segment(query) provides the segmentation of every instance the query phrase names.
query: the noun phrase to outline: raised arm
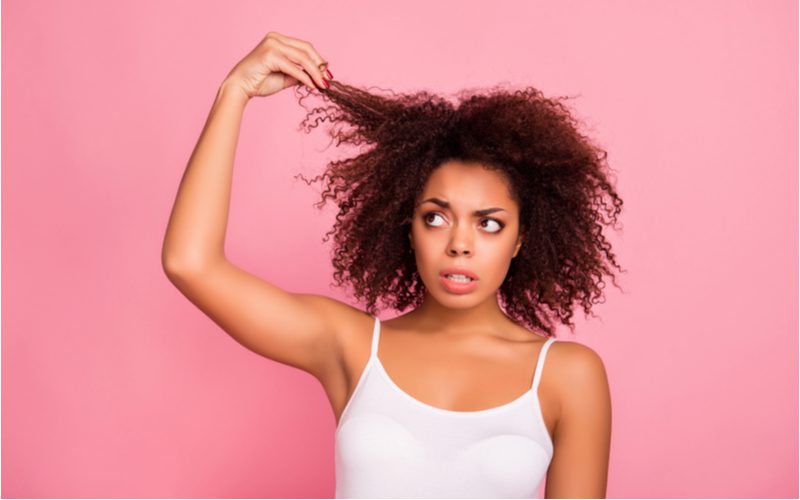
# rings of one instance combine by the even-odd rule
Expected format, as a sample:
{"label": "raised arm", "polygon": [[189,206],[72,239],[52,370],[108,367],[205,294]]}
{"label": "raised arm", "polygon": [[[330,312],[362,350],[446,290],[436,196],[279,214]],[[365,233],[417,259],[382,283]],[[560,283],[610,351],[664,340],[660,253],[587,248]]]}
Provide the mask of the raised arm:
{"label": "raised arm", "polygon": [[169,274],[195,272],[217,264],[224,259],[224,244],[230,199],[234,157],[243,113],[249,98],[235,83],[226,80],[219,88],[204,128],[191,156],[183,175],[169,221],[162,249],[162,265]]}
{"label": "raised arm", "polygon": [[299,368],[321,379],[331,376],[340,369],[339,332],[362,312],[336,300],[317,295],[289,293],[233,265],[223,253],[229,205],[234,157],[243,113],[248,100],[255,96],[266,96],[300,82],[313,88],[315,84],[326,87],[320,66],[325,63],[309,43],[271,32],[230,73],[218,90],[206,123],[183,175],[169,221],[162,249],[162,265],[168,278],[186,297],[243,346],[273,360]]}

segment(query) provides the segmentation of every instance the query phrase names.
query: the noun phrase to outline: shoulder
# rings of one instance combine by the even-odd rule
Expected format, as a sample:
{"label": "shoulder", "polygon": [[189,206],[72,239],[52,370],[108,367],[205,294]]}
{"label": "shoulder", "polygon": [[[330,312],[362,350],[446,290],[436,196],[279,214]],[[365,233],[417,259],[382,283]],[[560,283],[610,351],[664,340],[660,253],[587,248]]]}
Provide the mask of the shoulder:
{"label": "shoulder", "polygon": [[548,471],[545,497],[550,498],[605,498],[610,450],[612,419],[610,394],[604,365],[600,357],[593,349],[577,342],[564,341],[551,344],[553,359],[552,366],[554,385],[558,394],[559,408],[553,437],[554,455]]}
{"label": "shoulder", "polygon": [[361,352],[365,346],[369,346],[373,335],[373,331],[376,323],[376,317],[355,307],[346,304],[345,307],[337,307],[334,314],[335,334],[337,342],[337,347],[341,361],[344,362],[352,356]]}
{"label": "shoulder", "polygon": [[329,324],[330,330],[339,344],[347,344],[353,336],[362,335],[365,330],[371,332],[375,318],[370,314],[342,301],[323,295],[300,293],[302,294],[294,294],[307,304],[314,306],[315,310],[319,311]]}
{"label": "shoulder", "polygon": [[578,342],[561,340],[551,343],[548,354],[548,368],[552,375],[550,379],[553,383],[559,404],[561,418],[571,411],[584,411],[593,409],[600,413],[607,405],[610,398],[607,375],[604,363],[599,354],[591,348]]}
{"label": "shoulder", "polygon": [[599,354],[591,348],[583,344],[573,341],[557,340],[551,344],[548,354],[548,358],[552,358],[551,370],[560,372],[560,374],[569,378],[581,378],[598,376],[605,373],[605,369],[604,364]]}

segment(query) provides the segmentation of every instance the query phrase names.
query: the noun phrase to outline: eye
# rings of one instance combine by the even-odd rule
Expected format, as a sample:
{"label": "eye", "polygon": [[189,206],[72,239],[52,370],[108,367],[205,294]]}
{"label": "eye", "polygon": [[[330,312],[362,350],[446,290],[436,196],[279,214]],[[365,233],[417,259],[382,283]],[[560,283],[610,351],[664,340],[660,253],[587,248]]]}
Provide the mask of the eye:
{"label": "eye", "polygon": [[497,230],[491,231],[488,232],[492,233],[496,233],[500,231],[505,226],[501,222],[495,219],[487,218],[488,219],[483,219],[482,222],[491,222],[495,223],[498,227]]}
{"label": "eye", "polygon": [[426,224],[427,225],[435,227],[439,227],[439,226],[428,224],[428,218],[432,216],[437,218],[437,216],[441,217],[439,213],[433,212],[428,212],[424,214],[423,215],[423,220]]}

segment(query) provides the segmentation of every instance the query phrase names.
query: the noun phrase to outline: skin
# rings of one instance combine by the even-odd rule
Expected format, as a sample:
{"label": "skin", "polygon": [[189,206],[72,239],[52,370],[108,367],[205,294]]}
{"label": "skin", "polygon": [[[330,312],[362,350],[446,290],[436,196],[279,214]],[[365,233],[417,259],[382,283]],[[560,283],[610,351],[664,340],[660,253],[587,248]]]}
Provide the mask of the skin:
{"label": "skin", "polygon": [[[523,242],[519,224],[519,206],[511,196],[506,178],[500,173],[482,168],[479,164],[449,161],[433,172],[417,202],[409,237],[426,293],[423,304],[409,313],[384,322],[387,334],[378,354],[399,385],[423,401],[445,400],[444,394],[471,394],[470,407],[476,410],[511,400],[510,394],[521,394],[519,388],[508,389],[509,375],[486,367],[478,379],[487,380],[498,389],[475,395],[475,379],[464,383],[461,391],[454,383],[437,397],[426,380],[444,378],[435,371],[433,359],[447,359],[450,370],[464,368],[464,373],[477,372],[475,352],[504,352],[496,347],[513,341],[520,356],[514,358],[500,354],[492,354],[498,365],[515,365],[518,379],[527,381],[530,376],[531,345],[541,345],[545,337],[535,335],[511,321],[500,308],[496,294]],[[611,434],[611,399],[604,363],[592,349],[579,343],[561,340],[551,345],[539,392],[543,416],[553,441],[554,453],[547,473],[545,498],[604,498],[606,494]],[[447,292],[439,278],[439,271],[450,266],[465,267],[479,276],[477,288],[471,293],[458,295]],[[493,207],[504,209],[487,215],[475,216],[472,212]],[[448,209],[426,199],[436,198],[450,203]]]}
{"label": "skin", "polygon": [[[426,289],[425,301],[409,315],[422,330],[448,335],[469,336],[501,331],[508,328],[510,322],[498,304],[497,291],[507,274],[512,258],[516,256],[521,246],[522,236],[519,232],[519,206],[511,197],[506,183],[500,174],[487,170],[479,165],[452,161],[444,164],[432,173],[417,203],[409,238],[415,255],[417,268]],[[440,270],[452,266],[464,267],[478,275],[477,287],[472,293],[457,295],[446,290],[439,277]],[[502,210],[483,216],[474,216],[473,211],[496,207]],[[432,201],[425,201],[434,198],[450,203],[450,208],[444,208]]]}
{"label": "skin", "polygon": [[[235,145],[245,104],[253,96],[267,96],[297,82],[322,85],[324,61],[308,42],[272,32],[231,72],[220,90],[180,186],[162,250],[162,264],[171,282],[238,342],[265,357],[306,370],[323,382],[338,421],[368,358],[373,318],[359,309],[321,295],[288,293],[231,264],[224,254],[225,226]],[[520,393],[511,381],[529,383],[531,359],[542,336],[531,334],[504,317],[495,294],[519,248],[518,209],[499,174],[452,161],[432,174],[421,199],[436,196],[452,203],[449,211],[435,206],[442,214],[444,225],[429,229],[418,217],[423,207],[417,207],[411,233],[418,269],[429,292],[420,308],[408,314],[383,323],[380,358],[394,378],[398,367],[407,369],[400,385],[435,406],[467,411],[501,404]],[[597,498],[605,496],[611,425],[610,397],[603,364],[592,350],[578,343],[560,341],[551,345],[539,391],[543,416],[554,443],[554,455],[547,474],[546,498]],[[481,276],[479,286],[472,294],[457,296],[446,293],[437,279],[440,268],[456,264],[467,266]],[[493,215],[507,224],[498,235],[471,213],[494,205],[507,210]],[[428,381],[442,382],[435,388]]]}

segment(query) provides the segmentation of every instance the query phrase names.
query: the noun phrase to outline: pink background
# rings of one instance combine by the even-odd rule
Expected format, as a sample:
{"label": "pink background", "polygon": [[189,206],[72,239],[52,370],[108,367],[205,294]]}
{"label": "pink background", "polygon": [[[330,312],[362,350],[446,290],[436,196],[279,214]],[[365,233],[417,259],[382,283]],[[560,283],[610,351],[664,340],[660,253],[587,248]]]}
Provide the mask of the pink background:
{"label": "pink background", "polygon": [[[549,95],[567,95],[588,132],[606,146],[624,202],[623,231],[606,233],[628,275],[620,275],[625,294],[609,283],[596,320],[576,312],[577,337],[562,327],[558,337],[588,344],[604,358],[612,390],[614,415],[608,497],[798,497],[798,6],[792,1],[374,2],[6,1],[2,3],[2,313],[2,497],[326,497],[334,493],[333,445],[334,417],[321,385],[311,375],[254,354],[235,342],[167,281],[160,264],[161,243],[180,179],[223,76],[271,30],[311,41],[341,82],[406,91],[427,89],[444,93],[503,82],[535,85]],[[226,250],[232,262],[287,290],[323,294],[350,301],[343,291],[329,288],[332,270],[322,236],[333,221],[333,206],[317,212],[318,189],[292,178],[298,172],[313,176],[336,151],[321,128],[307,135],[296,129],[305,114],[290,91],[249,102],[243,121],[236,159]]]}

